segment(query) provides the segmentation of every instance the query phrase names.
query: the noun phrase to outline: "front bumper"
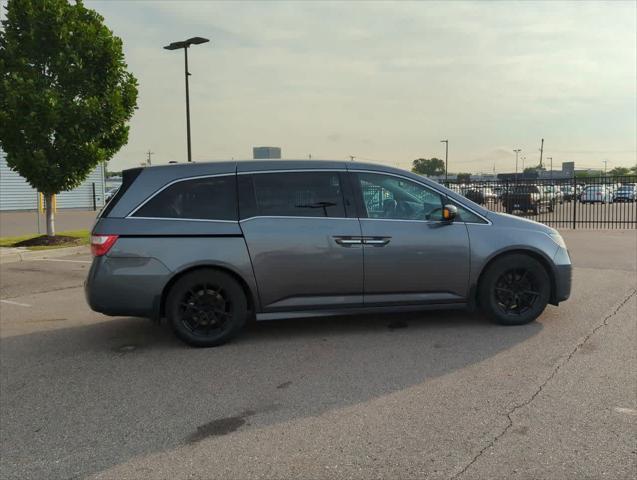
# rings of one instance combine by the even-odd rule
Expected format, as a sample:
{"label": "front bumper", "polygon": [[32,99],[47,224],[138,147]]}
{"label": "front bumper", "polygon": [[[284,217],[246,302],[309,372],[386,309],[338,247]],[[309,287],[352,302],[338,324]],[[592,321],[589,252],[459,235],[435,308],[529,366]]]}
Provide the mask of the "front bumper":
{"label": "front bumper", "polygon": [[556,305],[563,301],[566,301],[570,297],[572,282],[572,265],[557,265],[555,268],[555,286],[553,302]]}
{"label": "front bumper", "polygon": [[572,266],[569,254],[567,248],[559,247],[553,259],[554,287],[551,298],[551,304],[557,305],[561,302],[566,300],[570,297],[572,282]]}

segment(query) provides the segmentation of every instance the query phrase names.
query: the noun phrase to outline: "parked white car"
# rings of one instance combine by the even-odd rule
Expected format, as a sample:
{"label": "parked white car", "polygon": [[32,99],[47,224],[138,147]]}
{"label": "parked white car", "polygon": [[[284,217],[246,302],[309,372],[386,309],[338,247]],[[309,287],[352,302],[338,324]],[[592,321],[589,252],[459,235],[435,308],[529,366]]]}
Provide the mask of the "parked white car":
{"label": "parked white car", "polygon": [[586,186],[581,195],[580,200],[583,203],[612,203],[613,199],[613,195],[609,188],[603,185],[590,185]]}

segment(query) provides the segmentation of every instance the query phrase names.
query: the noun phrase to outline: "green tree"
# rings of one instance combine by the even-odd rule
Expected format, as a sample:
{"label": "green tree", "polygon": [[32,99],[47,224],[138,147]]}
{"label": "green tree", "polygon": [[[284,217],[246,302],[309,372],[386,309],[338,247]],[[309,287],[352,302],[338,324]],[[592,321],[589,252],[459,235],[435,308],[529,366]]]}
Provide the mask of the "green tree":
{"label": "green tree", "polygon": [[465,183],[470,182],[471,178],[471,173],[458,173],[456,177],[457,178],[457,182],[461,183]]}
{"label": "green tree", "polygon": [[615,176],[622,176],[629,175],[630,173],[630,169],[625,167],[616,167],[614,168],[608,172],[608,175]]}
{"label": "green tree", "polygon": [[420,158],[412,161],[412,172],[422,175],[433,176],[440,175],[444,175],[445,171],[445,164],[443,160],[436,158],[426,159]]}
{"label": "green tree", "polygon": [[104,25],[102,17],[93,10],[85,8],[81,0],[72,4],[65,0],[9,0],[0,32],[0,144],[7,154],[7,164],[46,197],[47,236],[55,236],[52,195],[78,186],[99,163],[108,161],[128,140],[128,122],[133,114],[137,100],[137,81],[127,69],[120,40]]}

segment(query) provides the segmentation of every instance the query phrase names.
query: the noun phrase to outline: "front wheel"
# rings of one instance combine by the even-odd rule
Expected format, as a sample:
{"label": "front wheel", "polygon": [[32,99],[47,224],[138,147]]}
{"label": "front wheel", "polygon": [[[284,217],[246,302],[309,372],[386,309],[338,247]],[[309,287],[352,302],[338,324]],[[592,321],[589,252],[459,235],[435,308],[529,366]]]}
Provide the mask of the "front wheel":
{"label": "front wheel", "polygon": [[535,320],[545,309],[550,297],[550,279],[543,265],[533,258],[522,254],[510,254],[495,260],[483,275],[478,288],[479,302],[481,307],[490,318],[496,323],[504,325],[521,325]]}
{"label": "front wheel", "polygon": [[246,323],[247,317],[247,299],[242,287],[236,280],[226,273],[212,269],[200,269],[184,275],[172,287],[167,298],[166,311],[169,322],[176,336],[189,345],[199,347],[209,347],[221,345],[237,335]]}

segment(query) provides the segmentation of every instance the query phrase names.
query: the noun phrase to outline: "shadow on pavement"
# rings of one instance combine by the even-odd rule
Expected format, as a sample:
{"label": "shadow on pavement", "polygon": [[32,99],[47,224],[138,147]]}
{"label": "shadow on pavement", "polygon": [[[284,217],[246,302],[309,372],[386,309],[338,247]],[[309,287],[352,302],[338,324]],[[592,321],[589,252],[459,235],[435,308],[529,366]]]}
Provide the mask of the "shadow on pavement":
{"label": "shadow on pavement", "polygon": [[6,478],[58,478],[87,475],[121,463],[134,456],[161,451],[211,436],[320,414],[325,411],[372,400],[482,361],[539,333],[542,327],[540,322],[513,328],[495,326],[476,314],[444,311],[409,314],[380,315],[264,322],[250,326],[243,336],[225,346],[212,349],[192,349],[175,340],[167,326],[158,327],[143,319],[120,318],[89,325],[1,339],[2,469]]}

